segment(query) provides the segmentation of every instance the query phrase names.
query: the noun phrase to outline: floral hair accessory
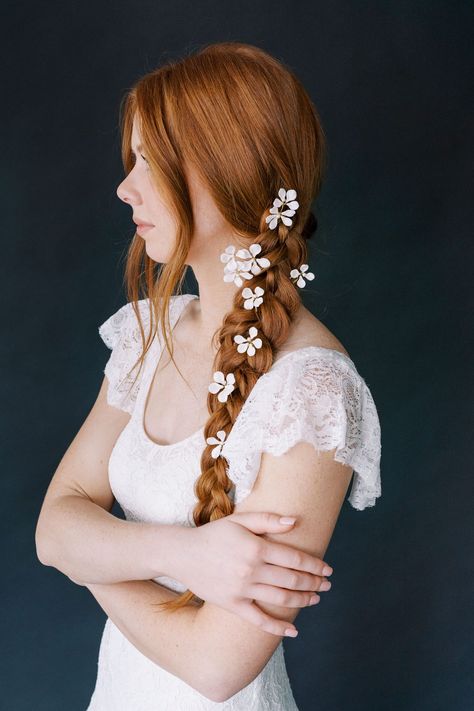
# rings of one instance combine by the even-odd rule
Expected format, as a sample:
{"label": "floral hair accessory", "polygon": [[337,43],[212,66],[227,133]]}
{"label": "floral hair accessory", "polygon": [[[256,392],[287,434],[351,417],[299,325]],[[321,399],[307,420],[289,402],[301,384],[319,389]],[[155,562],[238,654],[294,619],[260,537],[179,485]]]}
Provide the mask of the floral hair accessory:
{"label": "floral hair accessory", "polygon": [[296,283],[298,287],[302,288],[306,285],[305,279],[309,281],[313,280],[315,277],[314,273],[310,272],[307,272],[309,265],[307,264],[302,264],[299,269],[292,269],[290,273],[290,277],[297,279]]}
{"label": "floral hair accessory", "polygon": [[242,291],[242,295],[245,300],[243,305],[245,309],[250,310],[257,307],[263,303],[262,295],[264,294],[264,289],[258,286],[255,289],[254,293],[251,288],[245,287]]}
{"label": "floral hair accessory", "polygon": [[245,260],[248,271],[249,267],[252,274],[257,275],[261,272],[263,268],[268,268],[271,264],[267,257],[257,257],[256,255],[260,253],[262,249],[261,245],[259,243],[255,243],[250,245],[249,249],[243,248],[237,252],[237,256]]}
{"label": "floral hair accessory", "polygon": [[273,205],[270,209],[271,214],[266,217],[266,221],[269,225],[269,229],[274,229],[277,225],[280,218],[287,227],[292,226],[292,219],[290,219],[295,213],[299,206],[299,204],[296,200],[297,193],[295,189],[290,189],[286,192],[284,188],[280,188],[278,194],[278,198],[274,198]]}
{"label": "floral hair accessory", "polygon": [[254,325],[249,328],[249,337],[245,338],[239,334],[234,336],[234,341],[239,344],[237,348],[239,353],[244,353],[247,351],[248,355],[252,356],[255,354],[256,350],[262,347],[262,341],[258,336],[257,338],[258,330]]}
{"label": "floral hair accessory", "polygon": [[223,277],[225,282],[233,282],[238,286],[242,286],[243,283],[242,278],[249,280],[252,276],[261,272],[262,268],[266,268],[270,266],[270,261],[266,258],[262,257],[258,258],[256,256],[262,249],[260,244],[255,243],[250,246],[248,251],[246,248],[239,249],[236,253],[234,244],[227,246],[225,250],[220,256],[220,261],[226,264]]}
{"label": "floral hair accessory", "polygon": [[226,377],[222,371],[216,371],[213,376],[214,378],[214,382],[210,384],[208,389],[211,393],[215,394],[219,393],[217,398],[221,402],[226,402],[229,394],[235,389],[235,377],[233,373],[228,373]]}
{"label": "floral hair accessory", "polygon": [[226,432],[223,430],[219,430],[217,433],[217,439],[214,437],[209,437],[205,440],[207,444],[213,444],[218,445],[211,450],[211,455],[215,460],[219,457],[226,438]]}

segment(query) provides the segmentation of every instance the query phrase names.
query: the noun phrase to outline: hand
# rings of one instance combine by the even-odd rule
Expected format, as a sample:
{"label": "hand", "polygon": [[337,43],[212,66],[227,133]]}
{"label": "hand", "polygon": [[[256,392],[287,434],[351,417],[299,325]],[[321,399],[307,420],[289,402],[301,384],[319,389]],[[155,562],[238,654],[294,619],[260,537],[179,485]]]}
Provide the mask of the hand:
{"label": "hand", "polygon": [[280,524],[280,515],[264,512],[240,512],[212,521],[202,526],[189,528],[187,543],[175,561],[174,577],[200,598],[220,606],[271,633],[284,636],[287,627],[295,627],[287,621],[273,618],[254,604],[254,600],[282,606],[302,608],[309,605],[313,591],[318,591],[326,579],[322,572],[327,564],[319,558],[284,544],[266,540],[258,534],[281,533],[291,530],[292,524]]}

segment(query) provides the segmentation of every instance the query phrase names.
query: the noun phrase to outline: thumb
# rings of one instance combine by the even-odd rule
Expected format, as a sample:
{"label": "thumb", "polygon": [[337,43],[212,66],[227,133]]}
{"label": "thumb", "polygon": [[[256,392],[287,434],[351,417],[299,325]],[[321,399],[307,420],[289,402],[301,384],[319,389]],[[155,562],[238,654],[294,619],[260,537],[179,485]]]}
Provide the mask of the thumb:
{"label": "thumb", "polygon": [[276,513],[264,512],[252,512],[241,512],[233,513],[227,517],[244,526],[255,534],[260,534],[270,532],[278,532],[289,529],[296,521],[296,517],[283,517]]}

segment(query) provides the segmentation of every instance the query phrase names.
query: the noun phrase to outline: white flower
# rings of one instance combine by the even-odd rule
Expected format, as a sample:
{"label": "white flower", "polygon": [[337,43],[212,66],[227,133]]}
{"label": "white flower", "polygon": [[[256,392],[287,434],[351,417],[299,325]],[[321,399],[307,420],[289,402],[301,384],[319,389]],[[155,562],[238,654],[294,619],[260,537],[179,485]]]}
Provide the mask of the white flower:
{"label": "white flower", "polygon": [[211,452],[211,456],[216,459],[220,456],[221,451],[226,437],[226,432],[223,430],[219,430],[217,433],[217,439],[214,437],[209,437],[205,440],[207,444],[216,444],[217,446],[213,448]]}
{"label": "white flower", "polygon": [[262,270],[262,268],[267,268],[271,265],[269,259],[264,257],[257,258],[256,255],[260,253],[262,248],[259,243],[250,244],[249,251],[245,248],[240,249],[236,254],[236,256],[244,260],[245,260],[247,271],[250,270],[255,275],[259,274]]}
{"label": "white flower", "polygon": [[220,256],[220,260],[226,264],[224,271],[224,276],[223,278],[225,282],[234,282],[238,287],[243,285],[242,277],[248,280],[252,279],[252,275],[248,270],[248,266],[246,262],[239,261],[234,258],[239,255],[239,253],[235,254],[235,245],[229,245]]}
{"label": "white flower", "polygon": [[245,287],[242,291],[242,296],[246,299],[243,304],[244,308],[250,310],[255,307],[258,307],[263,301],[262,296],[264,292],[264,289],[258,286],[257,286],[254,293],[251,288]]}
{"label": "white flower", "polygon": [[233,373],[228,373],[225,378],[223,371],[217,371],[213,373],[214,382],[210,384],[208,389],[211,393],[215,394],[219,393],[217,398],[221,402],[226,402],[229,394],[235,389],[235,377]]}
{"label": "white flower", "polygon": [[307,264],[302,264],[299,269],[292,269],[290,273],[290,277],[297,278],[296,284],[302,289],[305,285],[305,279],[309,281],[313,280],[316,276],[311,272],[307,272],[309,265]]}
{"label": "white flower", "polygon": [[273,206],[270,210],[270,215],[266,217],[266,221],[269,225],[269,229],[273,229],[277,226],[279,218],[287,226],[292,226],[292,221],[290,218],[294,215],[296,210],[300,206],[296,199],[297,194],[295,189],[290,189],[286,192],[284,188],[280,188],[278,195],[279,197],[274,199]]}
{"label": "white flower", "polygon": [[249,336],[246,340],[242,335],[238,335],[234,336],[234,341],[239,344],[237,348],[239,353],[243,353],[247,351],[248,355],[252,356],[255,354],[256,350],[262,347],[262,340],[256,337],[258,333],[258,329],[254,326],[249,327]]}

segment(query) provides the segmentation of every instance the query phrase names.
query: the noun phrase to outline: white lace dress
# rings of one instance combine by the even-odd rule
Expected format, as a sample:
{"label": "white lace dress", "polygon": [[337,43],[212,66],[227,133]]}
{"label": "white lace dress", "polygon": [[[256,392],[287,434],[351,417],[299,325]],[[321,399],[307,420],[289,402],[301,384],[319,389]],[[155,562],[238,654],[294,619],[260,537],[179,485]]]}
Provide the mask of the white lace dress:
{"label": "white lace dress", "polygon": [[[381,493],[380,472],[380,427],[376,408],[368,387],[350,358],[337,351],[321,347],[308,346],[286,354],[259,378],[244,404],[220,453],[227,459],[229,477],[235,483],[230,495],[236,504],[248,495],[257,476],[262,451],[279,456],[301,440],[312,443],[317,450],[336,449],[335,459],[352,467],[354,471],[349,501],[358,510],[374,505]],[[181,441],[168,445],[157,444],[146,435],[143,426],[144,405],[163,346],[161,334],[154,338],[137,384],[129,391],[131,381],[125,376],[141,351],[139,327],[131,304],[126,304],[99,326],[99,334],[112,351],[104,371],[108,379],[108,403],[130,413],[131,418],[116,441],[109,460],[109,478],[113,493],[128,520],[195,526],[191,515],[195,505],[194,483],[200,473],[200,457],[205,444],[203,428]],[[283,641],[278,646],[264,668],[253,681],[225,702],[214,702],[140,653],[108,618],[103,631],[99,652],[96,685],[87,711],[201,711],[217,708],[235,711],[298,711],[285,667]],[[170,307],[170,327],[174,326],[184,308],[196,294],[173,295]],[[156,581],[175,591],[183,592],[187,587],[173,578],[157,577]],[[148,306],[144,298],[138,303],[145,327],[149,322]]]}

